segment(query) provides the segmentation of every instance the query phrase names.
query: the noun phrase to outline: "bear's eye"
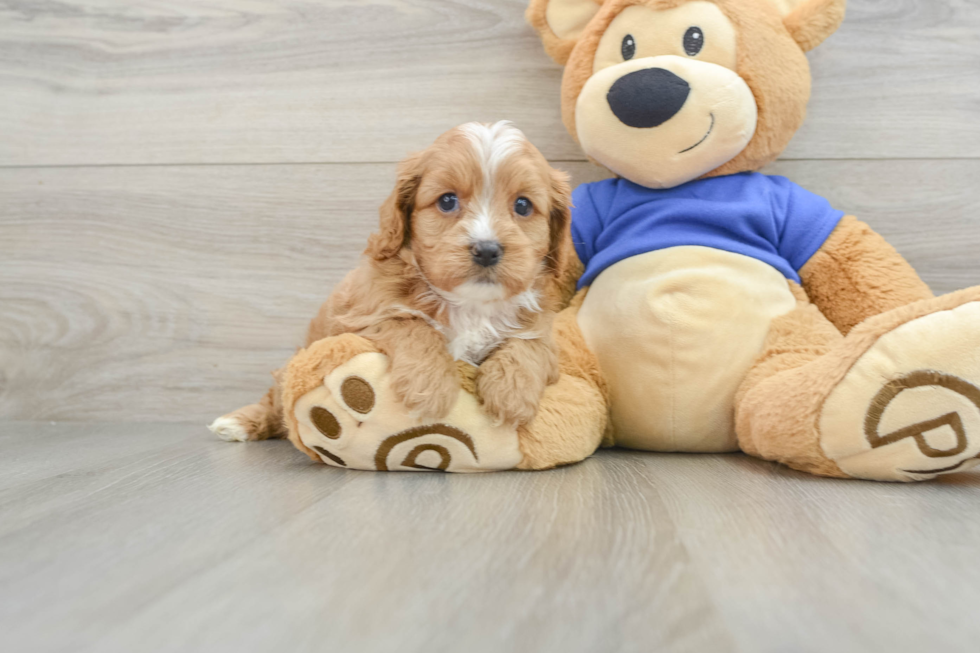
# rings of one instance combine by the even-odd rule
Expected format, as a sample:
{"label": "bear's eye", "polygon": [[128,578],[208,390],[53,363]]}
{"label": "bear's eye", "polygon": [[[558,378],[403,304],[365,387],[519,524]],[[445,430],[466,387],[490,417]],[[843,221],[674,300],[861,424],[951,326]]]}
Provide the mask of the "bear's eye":
{"label": "bear's eye", "polygon": [[520,197],[515,201],[514,210],[519,216],[526,217],[531,214],[533,207],[532,203],[526,197]]}
{"label": "bear's eye", "polygon": [[453,193],[446,193],[440,197],[437,203],[439,210],[445,213],[451,213],[458,209],[459,204],[457,196]]}
{"label": "bear's eye", "polygon": [[632,59],[635,54],[636,46],[635,41],[632,35],[628,34],[622,39],[621,51],[624,61]]}
{"label": "bear's eye", "polygon": [[702,30],[698,27],[690,27],[684,35],[683,44],[685,52],[690,56],[695,56],[702,50],[704,43],[704,36]]}

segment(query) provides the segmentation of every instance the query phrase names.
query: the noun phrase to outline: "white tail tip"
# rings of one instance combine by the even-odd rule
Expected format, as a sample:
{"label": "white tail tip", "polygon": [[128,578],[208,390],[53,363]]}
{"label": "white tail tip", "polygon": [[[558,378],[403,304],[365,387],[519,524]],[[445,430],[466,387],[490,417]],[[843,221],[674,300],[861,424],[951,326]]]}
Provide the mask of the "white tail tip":
{"label": "white tail tip", "polygon": [[209,430],[222,440],[232,442],[243,442],[249,440],[249,434],[236,418],[227,416],[223,416],[218,418],[208,426]]}

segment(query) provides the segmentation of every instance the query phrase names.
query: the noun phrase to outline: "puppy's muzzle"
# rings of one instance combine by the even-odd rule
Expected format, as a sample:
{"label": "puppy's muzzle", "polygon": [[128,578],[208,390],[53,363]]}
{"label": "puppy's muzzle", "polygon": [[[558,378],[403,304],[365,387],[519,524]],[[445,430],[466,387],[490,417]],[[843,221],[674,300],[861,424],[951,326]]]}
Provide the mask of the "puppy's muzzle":
{"label": "puppy's muzzle", "polygon": [[498,241],[480,241],[473,244],[470,249],[473,262],[482,267],[489,268],[498,264],[503,255],[503,248]]}
{"label": "puppy's muzzle", "polygon": [[681,110],[690,94],[691,88],[687,81],[675,74],[663,68],[649,68],[639,70],[626,74],[613,84],[607,94],[607,100],[614,115],[625,125],[636,128],[650,128],[659,126],[674,117]]}

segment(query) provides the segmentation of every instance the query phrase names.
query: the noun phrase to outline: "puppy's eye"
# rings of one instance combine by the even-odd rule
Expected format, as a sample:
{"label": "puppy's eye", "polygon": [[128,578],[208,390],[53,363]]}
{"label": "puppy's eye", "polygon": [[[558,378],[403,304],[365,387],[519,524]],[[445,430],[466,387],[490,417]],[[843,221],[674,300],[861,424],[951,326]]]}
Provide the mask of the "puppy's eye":
{"label": "puppy's eye", "polygon": [[457,210],[459,206],[459,202],[457,196],[453,193],[446,193],[440,197],[437,203],[439,210],[445,213],[451,213]]}
{"label": "puppy's eye", "polygon": [[515,201],[514,208],[515,213],[523,217],[526,217],[530,215],[533,209],[532,203],[526,197],[520,197]]}
{"label": "puppy's eye", "polygon": [[621,51],[624,61],[632,59],[635,54],[636,44],[633,35],[628,34],[622,39]]}
{"label": "puppy's eye", "polygon": [[704,45],[704,35],[702,31],[699,27],[690,27],[684,35],[683,44],[685,52],[690,56],[696,56],[702,49]]}

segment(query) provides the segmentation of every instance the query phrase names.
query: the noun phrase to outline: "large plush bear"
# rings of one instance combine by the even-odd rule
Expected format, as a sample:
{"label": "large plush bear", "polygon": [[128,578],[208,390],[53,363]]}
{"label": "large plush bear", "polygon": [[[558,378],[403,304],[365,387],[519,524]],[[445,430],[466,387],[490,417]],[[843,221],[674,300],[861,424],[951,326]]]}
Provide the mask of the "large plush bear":
{"label": "large plush bear", "polygon": [[374,469],[539,469],[581,460],[601,444],[655,451],[721,452],[738,450],[818,475],[917,482],[980,463],[980,289],[971,289],[936,298],[897,252],[865,224],[783,178],[756,173],[780,154],[804,120],[811,80],[805,52],[820,44],[844,19],[845,0],[533,0],[527,14],[552,58],[565,66],[561,102],[565,125],[590,158],[617,176],[576,189],[571,234],[581,264],[569,279],[568,296],[577,293],[555,322],[562,363],[562,378],[546,392],[536,420],[516,429],[494,427],[482,414],[470,382],[449,418],[437,424],[413,423],[406,411],[392,403],[385,385],[386,360],[371,344],[352,335],[320,341],[297,355],[283,374],[283,403],[292,441],[318,461]]}

